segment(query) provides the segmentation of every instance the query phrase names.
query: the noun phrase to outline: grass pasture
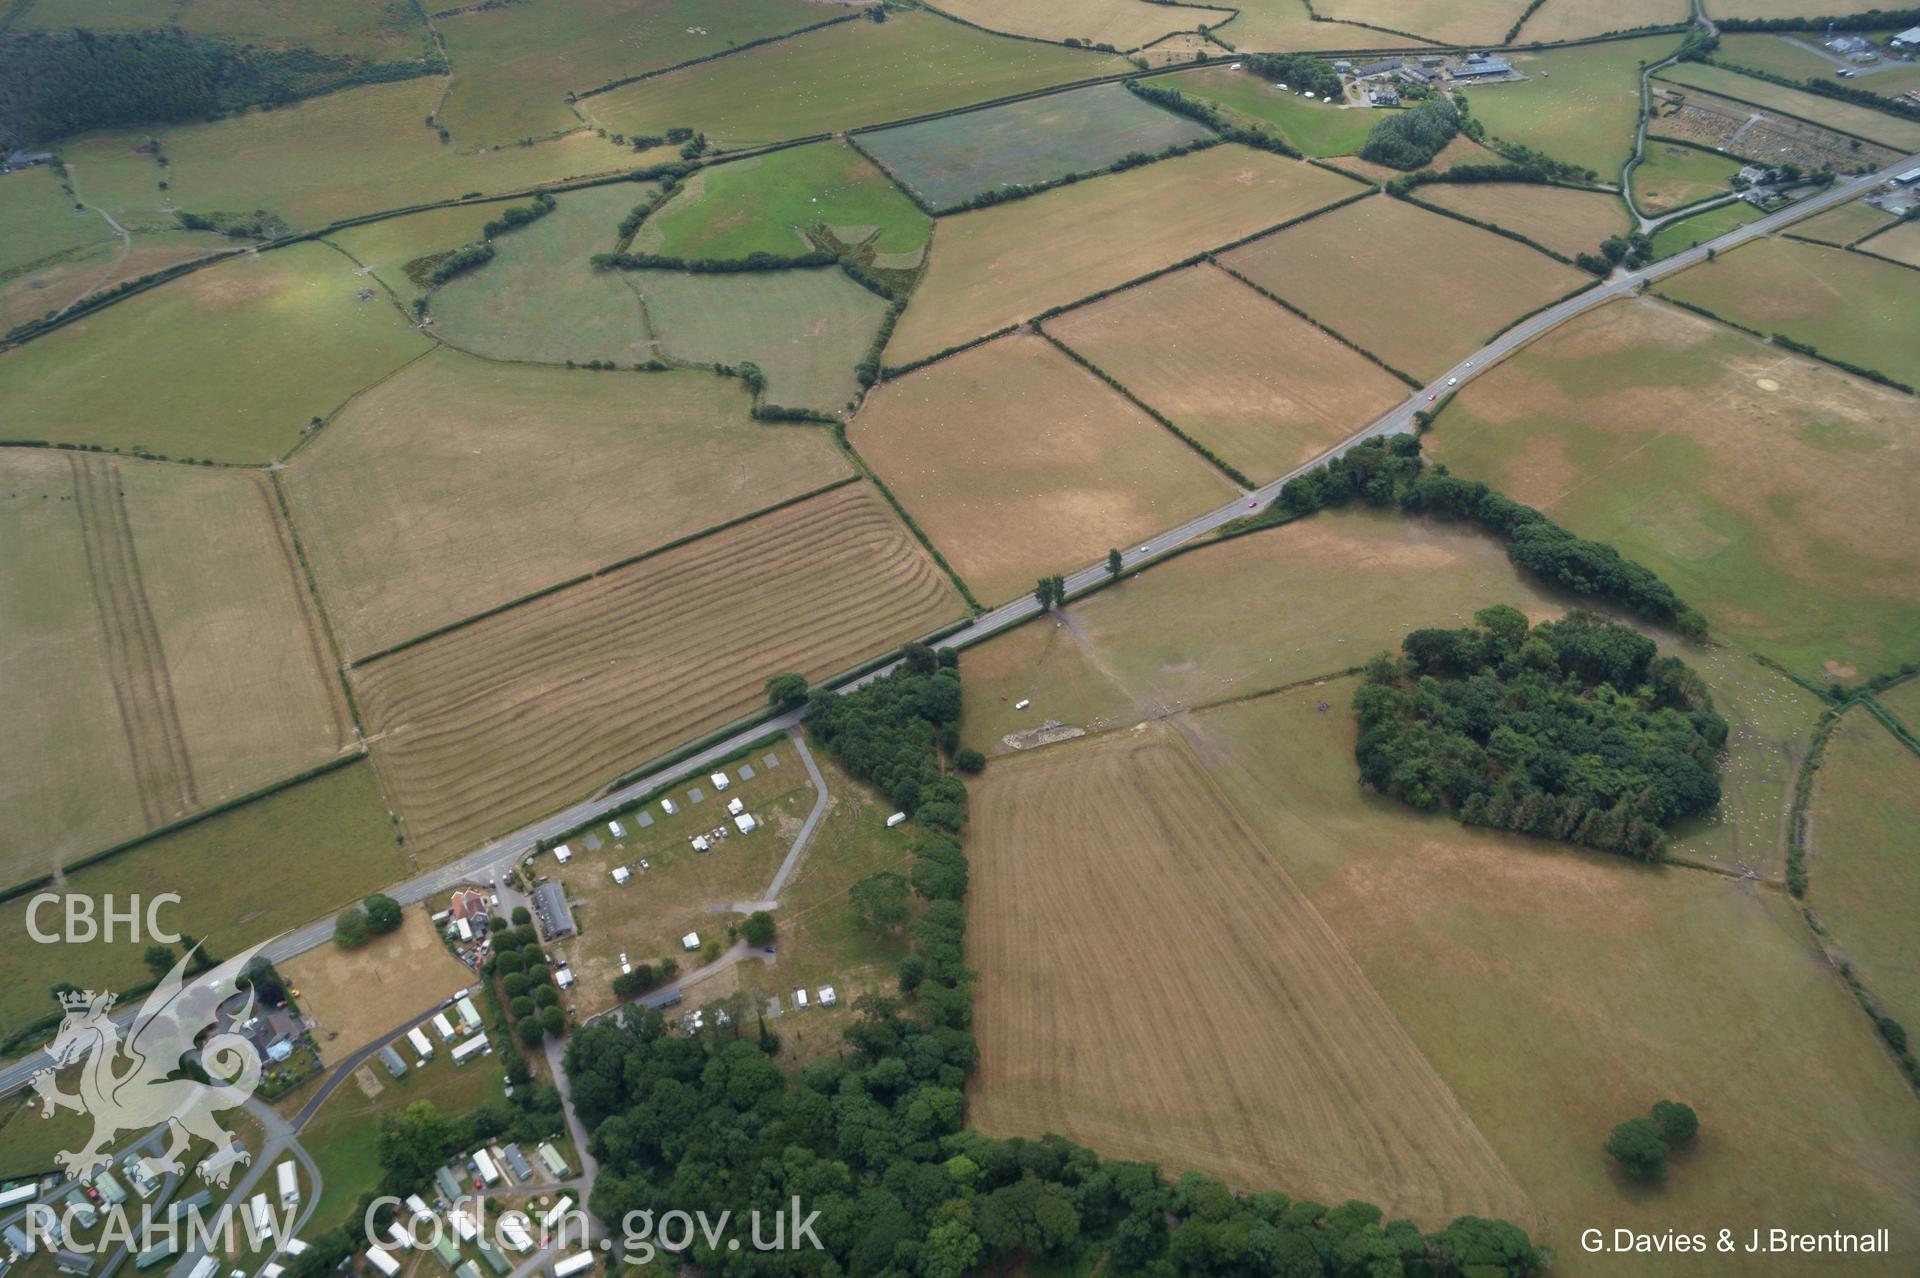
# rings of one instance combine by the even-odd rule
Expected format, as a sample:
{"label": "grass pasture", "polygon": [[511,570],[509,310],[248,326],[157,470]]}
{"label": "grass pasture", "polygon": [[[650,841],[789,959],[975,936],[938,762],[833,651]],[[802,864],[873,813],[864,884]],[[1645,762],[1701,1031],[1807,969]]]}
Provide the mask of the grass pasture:
{"label": "grass pasture", "polygon": [[[1709,0],[1705,7],[1709,17],[1736,17],[1766,19],[1799,17],[1804,15],[1804,9],[1798,6],[1795,0]],[[1873,0],[1832,0],[1823,8],[1823,13],[1838,15],[1872,11],[1877,7]]]}
{"label": "grass pasture", "polygon": [[889,305],[837,268],[767,272],[699,273],[672,271],[625,272],[620,282],[637,292],[661,357],[693,365],[757,363],[766,377],[765,399],[773,404],[832,412],[851,404],[860,390],[855,369],[866,357]]}
{"label": "grass pasture", "polygon": [[14,693],[0,798],[10,815],[0,846],[0,881],[15,882],[325,761],[350,745],[351,729],[297,563],[266,476],[46,450],[0,451],[0,523],[9,552],[0,565],[1,670]]}
{"label": "grass pasture", "polygon": [[1239,50],[1253,52],[1352,50],[1371,47],[1405,48],[1427,42],[1388,34],[1342,22],[1319,21],[1297,0],[1242,0],[1235,16],[1223,23],[1209,23],[1218,27],[1220,36]]}
{"label": "grass pasture", "polygon": [[410,264],[484,239],[484,226],[512,203],[474,203],[449,206],[350,227],[328,235],[326,239],[365,267],[404,304],[429,290],[425,279],[414,279],[406,270]]}
{"label": "grass pasture", "polygon": [[1409,392],[1398,379],[1214,266],[1201,263],[1048,320],[1047,331],[1112,376],[1142,400],[1256,482],[1265,482],[1305,463],[1403,399]]}
{"label": "grass pasture", "polygon": [[381,61],[417,60],[428,52],[429,34],[418,10],[410,6],[356,3],[351,0],[186,0],[166,14],[163,23],[168,21],[190,34],[277,49],[310,48],[322,53],[355,55]]}
{"label": "grass pasture", "polygon": [[948,582],[871,488],[863,484],[836,490],[463,628],[353,671],[356,696],[375,734],[374,755],[419,855],[440,857],[565,803],[676,745],[763,707],[765,679],[790,669],[823,678],[956,618],[963,610]]}
{"label": "grass pasture", "polygon": [[620,220],[654,193],[652,186],[620,182],[562,194],[552,213],[497,238],[494,259],[435,288],[429,302],[434,332],[455,347],[489,358],[556,364],[604,360],[625,366],[647,359],[651,352],[640,302],[630,281],[621,272],[595,270],[588,262],[591,255],[615,250]]}
{"label": "grass pasture", "polygon": [[0,253],[0,283],[9,282],[28,270],[56,263],[113,243],[116,236],[96,211],[75,209],[73,200],[64,192],[59,174],[51,166],[38,166],[5,175],[0,181],[0,216],[9,231]]}
{"label": "grass pasture", "polygon": [[849,439],[984,604],[1004,602],[1031,588],[1035,579],[1082,565],[1234,497],[1235,488],[1223,475],[1160,425],[1038,336],[1015,333],[878,387],[846,430]]}
{"label": "grass pasture", "polygon": [[1105,168],[1130,153],[1154,154],[1213,136],[1204,125],[1151,104],[1119,84],[1105,84],[862,134],[859,144],[932,207],[949,208],[1007,186],[1041,185],[1069,174]]}
{"label": "grass pasture", "polygon": [[838,9],[802,0],[731,0],[723,9],[701,0],[572,0],[563,6],[475,6],[437,20],[437,28],[457,72],[440,116],[460,145],[513,142],[576,128],[579,120],[568,104],[566,95],[726,51],[736,45],[797,30],[841,15]]}
{"label": "grass pasture", "polygon": [[154,129],[125,129],[89,134],[62,145],[83,196],[130,226],[174,225],[174,210],[246,212],[260,207],[279,214],[297,229],[313,229],[345,218],[457,198],[472,191],[503,195],[543,183],[634,168],[664,157],[667,151],[640,155],[584,130],[531,146],[502,146],[480,151],[441,141],[424,122],[438,101],[444,81],[428,78],[367,86],[308,99],[269,111],[256,110],[210,122],[162,127],[157,131],[170,164],[163,170],[150,155],[137,153]]}
{"label": "grass pasture", "polygon": [[1908,220],[1896,228],[1874,236],[1870,241],[1859,246],[1862,251],[1914,267],[1920,268],[1920,220]]}
{"label": "grass pasture", "polygon": [[1905,154],[1920,149],[1920,121],[1908,120],[1888,113],[1747,76],[1726,68],[1697,62],[1682,62],[1660,70],[1658,79],[1698,89],[1811,122],[1839,132],[1891,147]]}
{"label": "grass pasture", "polygon": [[1459,474],[1479,480],[1650,567],[1706,615],[1716,634],[1767,654],[1808,678],[1867,676],[1913,658],[1920,593],[1913,555],[1920,546],[1909,501],[1917,460],[1909,444],[1918,421],[1913,401],[1698,317],[1648,301],[1613,303],[1542,338],[1465,388],[1428,434],[1428,451]]}
{"label": "grass pasture", "polygon": [[1358,151],[1377,118],[1366,108],[1346,108],[1308,100],[1281,90],[1252,71],[1217,66],[1171,74],[1149,82],[1215,105],[1254,123],[1270,126],[1306,155],[1320,157],[1349,154]]}
{"label": "grass pasture", "polygon": [[[11,436],[226,461],[261,462],[283,455],[297,442],[313,417],[330,415],[348,397],[431,347],[382,296],[359,300],[366,283],[348,258],[320,244],[302,244],[279,251],[222,262],[116,304],[0,356],[0,392],[10,404],[8,432]],[[218,376],[203,380],[179,376],[181,369],[218,370]]]}
{"label": "grass pasture", "polygon": [[850,472],[847,463],[823,429],[755,423],[743,384],[698,373],[600,373],[481,361],[450,350],[434,353],[359,398],[282,474],[287,499],[338,640],[350,659],[821,486]]}
{"label": "grass pasture", "polygon": [[1649,137],[1641,163],[1633,169],[1632,183],[1635,199],[1644,213],[1655,216],[1729,191],[1728,181],[1742,168],[1741,160],[1695,147]]}
{"label": "grass pasture", "polygon": [[1829,933],[1828,944],[1849,963],[1869,991],[1882,1003],[1884,1012],[1910,1029],[1920,1025],[1920,924],[1910,906],[1920,893],[1920,862],[1911,854],[1920,841],[1920,760],[1876,719],[1857,710],[1843,718],[1826,747],[1816,779],[1811,812],[1808,903]]}
{"label": "grass pasture", "polygon": [[992,764],[972,803],[969,962],[981,972],[975,1007],[982,1062],[969,1090],[973,1122],[995,1135],[1063,1134],[1111,1157],[1149,1159],[1175,1172],[1197,1168],[1253,1190],[1286,1186],[1289,1193],[1325,1201],[1360,1198],[1431,1227],[1466,1212],[1528,1221],[1531,1205],[1331,932],[1220,793],[1181,734],[1164,725],[1144,725]]}
{"label": "grass pasture", "polygon": [[[1219,261],[1278,295],[1393,366],[1425,380],[1441,372],[1478,348],[1514,317],[1565,294],[1591,277],[1514,241],[1383,195],[1339,209],[1222,255]],[[1377,299],[1390,296],[1418,296],[1419,306],[1380,305]],[[1377,245],[1381,251],[1359,256],[1354,245]]]}
{"label": "grass pasture", "polygon": [[660,135],[673,126],[697,128],[718,146],[736,147],[832,132],[941,111],[1058,84],[1116,73],[1131,65],[1116,56],[1012,39],[962,25],[931,14],[908,12],[879,23],[849,22],[581,99],[577,105],[593,123],[625,133]]}
{"label": "grass pasture", "polygon": [[1896,222],[1893,215],[1862,200],[1855,200],[1826,210],[1789,227],[1788,234],[1843,248]]}
{"label": "grass pasture", "polygon": [[1053,41],[1076,39],[1087,45],[1106,44],[1127,52],[1151,43],[1172,32],[1192,30],[1221,23],[1223,15],[1216,9],[1187,7],[1144,0],[1067,0],[1063,3],[1037,7],[1023,0],[941,0],[938,9],[989,30]]}
{"label": "grass pasture", "polygon": [[1640,113],[1639,76],[1641,64],[1657,61],[1677,48],[1679,35],[1662,35],[1539,52],[1515,52],[1509,55],[1515,68],[1530,78],[1524,83],[1491,84],[1465,89],[1471,113],[1484,123],[1490,136],[1534,147],[1554,158],[1593,170],[1601,181],[1614,182],[1632,152]]}
{"label": "grass pasture", "polygon": [[[1920,1258],[1920,1108],[1850,996],[1813,950],[1796,906],[1782,892],[1715,874],[1637,866],[1611,856],[1461,826],[1369,794],[1355,783],[1352,681],[1204,710],[1186,722],[1200,756],[1264,844],[1333,931],[1536,1207],[1533,1237],[1556,1252],[1555,1273],[1590,1275],[1701,1272],[1702,1257],[1590,1256],[1578,1244],[1583,1228],[1693,1231],[1706,1220],[1740,1238],[1779,1219],[1812,1219],[1820,1230],[1892,1229],[1894,1256],[1857,1258],[1861,1273],[1904,1273]],[[1694,1105],[1703,1123],[1696,1146],[1674,1158],[1669,1179],[1656,1190],[1626,1182],[1600,1150],[1612,1125],[1669,1095]],[[1832,1256],[1745,1258],[1726,1273],[1831,1274]]]}
{"label": "grass pasture", "polygon": [[[969,743],[989,754],[1029,745],[1045,723],[1091,730],[1321,678],[1360,666],[1415,627],[1465,624],[1474,610],[1498,602],[1512,603],[1537,620],[1558,615],[1566,602],[1516,574],[1498,541],[1456,526],[1371,511],[1340,511],[1195,549],[1070,605],[1061,619],[1042,619],[968,650],[963,732]],[[1350,588],[1357,579],[1370,583],[1364,592]]]}
{"label": "grass pasture", "polygon": [[1523,235],[1567,257],[1596,252],[1601,241],[1629,230],[1629,220],[1620,199],[1613,194],[1526,183],[1441,183],[1418,188],[1416,199]]}
{"label": "grass pasture", "polygon": [[[359,761],[158,838],[65,878],[64,891],[125,901],[129,894],[179,893],[182,902],[162,914],[169,928],[203,938],[216,954],[231,955],[405,877],[410,863],[396,844],[370,765]],[[113,944],[102,942],[9,947],[0,963],[0,1032],[9,1033],[56,1008],[47,990],[54,976],[88,988],[129,988],[152,978],[141,957],[146,945],[118,936]],[[0,904],[0,926],[14,937],[25,936],[27,896]]]}
{"label": "grass pasture", "polygon": [[633,249],[688,259],[744,257],[755,251],[791,255],[817,247],[810,232],[818,230],[837,243],[867,245],[882,254],[920,254],[931,238],[932,221],[871,161],[843,141],[828,141],[756,155],[703,169],[687,178],[680,189],[645,222],[635,236]]}
{"label": "grass pasture", "polygon": [[1920,294],[1911,271],[1860,254],[1766,237],[1679,274],[1663,285],[1664,292],[1765,333],[1779,333],[1832,357],[1881,372],[1910,385],[1920,383],[1920,345],[1910,339],[1920,321]]}
{"label": "grass pasture", "polygon": [[0,284],[0,332],[27,321],[45,318],[89,296],[164,269],[229,249],[231,243],[208,233],[164,230],[138,232],[131,247],[124,247],[116,240],[98,242],[42,266],[25,268]]}
{"label": "grass pasture", "polygon": [[1352,194],[1356,186],[1335,174],[1272,154],[1227,144],[1138,169],[1081,182],[1025,199],[943,218],[925,277],[886,351],[889,362],[903,364],[937,352],[1319,208]]}
{"label": "grass pasture", "polygon": [[[1777,32],[1725,33],[1715,56],[1717,61],[1737,69],[1750,69],[1801,81],[1814,77],[1830,77],[1839,65],[1811,46],[1820,42],[1820,32]],[[1870,76],[1858,82],[1861,87],[1871,86],[1876,77]]]}
{"label": "grass pasture", "polygon": [[1734,201],[1680,217],[1660,228],[1652,237],[1653,250],[1656,258],[1666,257],[1715,239],[1730,231],[1766,216],[1766,212],[1745,201]]}
{"label": "grass pasture", "polygon": [[1526,0],[1318,0],[1312,11],[1323,18],[1362,24],[1450,44],[1488,45],[1504,43],[1505,33],[1526,10]]}
{"label": "grass pasture", "polygon": [[1586,38],[1611,32],[1655,25],[1683,25],[1691,19],[1690,0],[1618,0],[1602,9],[1580,0],[1546,0],[1527,19],[1516,38],[1522,41],[1549,43]]}

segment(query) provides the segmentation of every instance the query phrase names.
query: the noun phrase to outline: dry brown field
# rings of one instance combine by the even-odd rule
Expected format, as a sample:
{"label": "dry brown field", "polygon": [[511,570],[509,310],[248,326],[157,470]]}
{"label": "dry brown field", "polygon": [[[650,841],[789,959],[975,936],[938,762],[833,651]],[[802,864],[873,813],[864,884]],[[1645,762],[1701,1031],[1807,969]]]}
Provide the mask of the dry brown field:
{"label": "dry brown field", "polygon": [[[1553,1272],[1575,1278],[1700,1272],[1699,1257],[1641,1258],[1583,1253],[1579,1231],[1598,1222],[1652,1233],[1710,1220],[1741,1237],[1779,1217],[1819,1220],[1818,1229],[1891,1229],[1894,1255],[1858,1258],[1861,1274],[1910,1274],[1920,1253],[1920,1106],[1868,1022],[1815,948],[1795,902],[1776,889],[1716,873],[1641,866],[1604,854],[1467,827],[1370,794],[1355,782],[1352,680],[1205,710],[1182,721],[1205,765],[1292,881],[1330,927],[1535,1205],[1533,1238],[1556,1251]],[[1610,1127],[1667,1095],[1688,1101],[1702,1118],[1697,1144],[1676,1157],[1658,1189],[1635,1187],[1600,1151]],[[1809,1277],[1833,1272],[1833,1256],[1806,1255],[1723,1272]]]}
{"label": "dry brown field", "polygon": [[1604,541],[1651,568],[1705,614],[1716,633],[1765,653],[1808,677],[1861,678],[1911,660],[1920,592],[1915,561],[1920,524],[1910,501],[1920,457],[1910,445],[1920,421],[1914,401],[1701,318],[1651,301],[1621,301],[1555,331],[1472,383],[1440,417],[1426,441],[1430,456],[1549,514],[1575,533]]}
{"label": "dry brown field", "polygon": [[1273,154],[1228,144],[1127,171],[1074,184],[1010,203],[942,218],[936,230],[928,268],[886,351],[888,363],[904,364],[1113,286],[1206,249],[1229,243],[1350,195],[1355,187],[1335,174]]}
{"label": "dry brown field", "polygon": [[330,1068],[391,1032],[460,989],[479,984],[477,975],[449,952],[422,905],[406,907],[400,929],[352,951],[328,943],[281,964],[281,972],[297,992],[302,1011],[315,1022],[314,1039]]}
{"label": "dry brown field", "polygon": [[1202,264],[1157,279],[1047,321],[1047,331],[1119,381],[1135,395],[1256,482],[1263,483],[1306,463],[1410,394],[1403,382],[1212,264]]}
{"label": "dry brown field", "polygon": [[1893,260],[1911,266],[1920,267],[1920,223],[1910,220],[1895,228],[1875,236],[1865,244],[1859,245],[1862,251]]}
{"label": "dry brown field", "polygon": [[1222,37],[1232,42],[1235,49],[1246,51],[1302,51],[1343,50],[1388,46],[1399,48],[1426,43],[1343,23],[1316,21],[1298,0],[1241,0],[1238,14],[1219,28]]}
{"label": "dry brown field", "polygon": [[81,256],[48,265],[0,283],[0,332],[64,308],[81,299],[124,282],[228,248],[228,242],[195,232],[142,233],[136,238],[132,246],[123,250],[118,241],[100,246]]}
{"label": "dry brown field", "polygon": [[1372,25],[1389,31],[1406,33],[1448,43],[1481,45],[1502,43],[1506,32],[1525,10],[1527,0],[1317,0],[1313,11],[1324,18]]}
{"label": "dry brown field", "polygon": [[0,879],[10,883],[323,762],[350,745],[351,727],[310,601],[266,475],[44,450],[0,451],[0,678],[10,690],[7,742],[0,771],[0,806],[9,814],[0,841]]}
{"label": "dry brown field", "polygon": [[1064,0],[1060,4],[1034,5],[1028,0],[939,0],[933,7],[990,30],[1050,40],[1078,39],[1085,44],[1107,44],[1129,52],[1172,32],[1218,24],[1226,16],[1217,10],[1131,0]]}
{"label": "dry brown field", "polygon": [[[1807,11],[1800,0],[1706,0],[1705,6],[1706,13],[1713,18],[1737,17],[1766,19],[1803,17]],[[1820,8],[1823,14],[1840,15],[1870,11],[1879,6],[1872,0],[1833,0]]]}
{"label": "dry brown field", "polygon": [[416,362],[352,402],[283,472],[288,502],[343,651],[353,658],[831,483],[849,473],[850,467],[825,430],[753,421],[745,384],[696,372],[585,375],[557,368],[490,362],[444,349]]}
{"label": "dry brown field", "polygon": [[1844,247],[1874,232],[1892,225],[1895,219],[1883,210],[1862,200],[1856,200],[1822,212],[1788,227],[1785,233],[1827,244]]}
{"label": "dry brown field", "polygon": [[354,686],[374,739],[375,759],[419,855],[436,858],[563,803],[684,741],[763,706],[765,679],[790,670],[821,678],[958,617],[963,609],[949,583],[870,486],[850,485],[502,613],[356,669]]}
{"label": "dry brown field", "polygon": [[1220,260],[1395,367],[1421,378],[1433,377],[1479,347],[1510,320],[1593,278],[1516,242],[1382,195],[1338,210],[1223,255]]}
{"label": "dry brown field", "polygon": [[1518,41],[1551,43],[1588,37],[1645,26],[1682,24],[1689,20],[1691,11],[1688,0],[1613,0],[1604,6],[1592,4],[1589,0],[1547,0],[1528,18],[1517,36]]}
{"label": "dry brown field", "polygon": [[1140,50],[1136,55],[1155,67],[1191,62],[1196,53],[1209,57],[1218,57],[1230,52],[1226,47],[1196,33],[1177,33]]}
{"label": "dry brown field", "polygon": [[999,1135],[1064,1134],[1110,1157],[1150,1159],[1174,1171],[1198,1169],[1247,1188],[1285,1186],[1290,1194],[1327,1201],[1361,1198],[1432,1227],[1467,1212],[1528,1222],[1532,1205],[1333,934],[1218,789],[1181,735],[1166,725],[1144,725],[993,764],[972,803],[969,963],[980,971],[975,1021],[982,1061],[970,1090],[972,1118],[982,1130]]}
{"label": "dry brown field", "polygon": [[1164,428],[1037,335],[1013,334],[929,366],[878,388],[848,428],[848,438],[984,604],[999,603],[1030,589],[1036,578],[1073,569],[1232,498],[1236,488],[1224,475]]}
{"label": "dry brown field", "polygon": [[1597,252],[1600,241],[1630,230],[1628,215],[1617,195],[1524,183],[1459,183],[1430,185],[1417,191],[1417,199],[1523,235],[1566,257]]}

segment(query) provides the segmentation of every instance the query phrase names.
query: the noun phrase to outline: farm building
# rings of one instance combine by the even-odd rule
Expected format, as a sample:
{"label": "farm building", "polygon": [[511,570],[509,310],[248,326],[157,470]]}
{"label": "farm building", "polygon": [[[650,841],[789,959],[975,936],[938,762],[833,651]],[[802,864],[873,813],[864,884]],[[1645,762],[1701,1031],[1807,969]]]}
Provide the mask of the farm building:
{"label": "farm building", "polygon": [[1892,180],[1893,184],[1897,186],[1912,186],[1920,183],[1920,167],[1897,174]]}
{"label": "farm building", "polygon": [[1353,73],[1356,77],[1363,78],[1388,74],[1400,71],[1404,65],[1403,58],[1390,58],[1357,66]]}
{"label": "farm building", "polygon": [[486,1054],[491,1050],[487,1038],[483,1032],[459,1044],[452,1051],[451,1058],[456,1065],[463,1064],[477,1056]]}
{"label": "farm building", "polygon": [[734,817],[734,822],[740,833],[747,834],[757,828],[757,821],[751,814],[744,812]]}
{"label": "farm building", "polygon": [[507,1171],[516,1180],[522,1182],[530,1181],[533,1176],[533,1168],[516,1143],[502,1146],[501,1155]]}
{"label": "farm building", "polygon": [[1920,50],[1920,25],[1903,31],[1892,37],[1889,43],[1899,48],[1910,50]]}
{"label": "farm building", "polygon": [[576,930],[564,889],[559,883],[548,882],[538,885],[533,894],[533,908],[543,936],[550,941],[573,935]]}
{"label": "farm building", "polygon": [[1513,67],[1507,60],[1482,54],[1470,54],[1466,60],[1453,68],[1452,74],[1455,79],[1470,78],[1484,78],[1494,76],[1511,74]]}
{"label": "farm building", "polygon": [[434,1053],[431,1043],[419,1027],[416,1026],[408,1030],[407,1037],[419,1061],[423,1063],[432,1057]]}
{"label": "farm building", "polygon": [[571,1170],[550,1142],[543,1142],[537,1147],[536,1155],[549,1174],[558,1179],[566,1179],[572,1176]]}
{"label": "farm building", "polygon": [[1873,47],[1870,41],[1864,37],[1853,34],[1840,34],[1826,41],[1826,47],[1836,53],[1847,56],[1872,52]]}
{"label": "farm building", "polygon": [[9,154],[5,162],[8,169],[32,167],[49,162],[53,159],[53,152],[29,152],[22,150],[15,150]]}
{"label": "farm building", "polygon": [[383,1065],[387,1070],[391,1077],[398,1078],[404,1075],[406,1071],[406,1066],[403,1059],[390,1043],[381,1048],[379,1055]]}
{"label": "farm building", "polygon": [[398,1273],[400,1265],[391,1255],[379,1246],[369,1246],[366,1255],[368,1262],[382,1274],[389,1278]]}

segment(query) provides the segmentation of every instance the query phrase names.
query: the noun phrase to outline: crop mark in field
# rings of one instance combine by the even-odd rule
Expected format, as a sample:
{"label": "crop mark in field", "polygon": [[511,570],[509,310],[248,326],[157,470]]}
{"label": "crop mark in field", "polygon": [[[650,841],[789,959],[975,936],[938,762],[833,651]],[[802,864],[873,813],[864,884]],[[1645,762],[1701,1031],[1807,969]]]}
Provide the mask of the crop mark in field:
{"label": "crop mark in field", "polygon": [[[318,601],[310,588],[295,547],[291,528],[283,518],[272,490],[272,481],[257,475],[250,475],[249,479],[264,508],[264,513],[293,591],[293,597],[302,617],[302,626],[315,671],[329,672],[335,667],[323,634]],[[332,724],[335,749],[344,749],[350,743],[350,726],[342,698],[329,695],[325,699]]]}
{"label": "crop mark in field", "polygon": [[199,801],[161,637],[147,596],[115,463],[102,458],[69,457],[69,462],[91,589],[105,642],[109,677],[128,744],[135,786],[144,818],[151,827],[198,806]]}

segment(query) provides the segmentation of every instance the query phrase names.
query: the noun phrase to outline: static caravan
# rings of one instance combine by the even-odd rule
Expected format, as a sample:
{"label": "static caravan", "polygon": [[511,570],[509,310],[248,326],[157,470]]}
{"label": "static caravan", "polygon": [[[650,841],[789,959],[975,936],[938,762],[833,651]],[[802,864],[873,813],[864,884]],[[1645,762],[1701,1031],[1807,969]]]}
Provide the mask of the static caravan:
{"label": "static caravan", "polygon": [[710,775],[710,782],[717,791],[725,791],[731,784],[730,780],[725,772],[717,772]]}
{"label": "static caravan", "polygon": [[450,1041],[455,1037],[456,1032],[451,1022],[443,1012],[435,1015],[431,1022],[436,1032],[444,1043]]}
{"label": "static caravan", "polygon": [[423,1063],[431,1058],[434,1053],[431,1042],[417,1025],[408,1031],[407,1037],[419,1061]]}
{"label": "static caravan", "polygon": [[190,1272],[189,1278],[211,1278],[217,1269],[218,1263],[216,1258],[210,1255],[201,1258],[194,1266]]}
{"label": "static caravan", "polygon": [[532,1238],[525,1226],[515,1215],[510,1214],[501,1216],[498,1223],[499,1232],[507,1247],[516,1252],[523,1253],[532,1248]]}
{"label": "static caravan", "polygon": [[511,1272],[512,1267],[500,1250],[490,1244],[484,1234],[475,1245],[482,1258],[496,1275],[505,1276]]}
{"label": "static caravan", "polygon": [[249,1233],[256,1247],[264,1243],[272,1234],[274,1223],[267,1194],[259,1191],[250,1198],[248,1205],[248,1217]]}
{"label": "static caravan", "polygon": [[370,1264],[382,1274],[389,1278],[398,1273],[400,1266],[393,1256],[377,1245],[368,1246],[366,1257]]}
{"label": "static caravan", "polygon": [[536,1155],[549,1174],[554,1178],[563,1180],[571,1177],[571,1170],[550,1142],[543,1142],[537,1147]]}
{"label": "static caravan", "polygon": [[456,1000],[455,1008],[463,1028],[470,1030],[480,1027],[481,1018],[470,997],[461,996]]}
{"label": "static caravan", "polygon": [[464,1193],[464,1188],[448,1168],[444,1166],[435,1169],[435,1180],[443,1196],[450,1202],[458,1199]]}
{"label": "static caravan", "polygon": [[408,1210],[410,1219],[421,1219],[432,1215],[432,1211],[418,1194],[410,1194],[405,1200],[405,1204]]}
{"label": "static caravan", "polygon": [[555,1235],[573,1203],[571,1194],[562,1194],[551,1209],[541,1218],[541,1230],[549,1236]]}
{"label": "static caravan", "polygon": [[390,1076],[396,1078],[402,1077],[406,1073],[407,1067],[403,1059],[390,1043],[380,1048],[379,1057]]}
{"label": "static caravan", "polygon": [[471,1242],[479,1236],[479,1226],[473,1216],[464,1208],[456,1208],[449,1213],[449,1220],[457,1236],[464,1242]]}
{"label": "static caravan", "polygon": [[569,1278],[592,1268],[595,1259],[591,1251],[582,1251],[555,1261],[553,1268],[554,1278]]}
{"label": "static caravan", "polygon": [[480,1278],[479,1270],[471,1259],[461,1261],[454,1271],[456,1278]]}
{"label": "static caravan", "polygon": [[109,1203],[119,1204],[127,1201],[127,1193],[110,1171],[102,1170],[93,1182],[103,1198]]}
{"label": "static caravan", "polygon": [[38,1183],[32,1179],[0,1191],[0,1208],[12,1207],[35,1199],[38,1194]]}
{"label": "static caravan", "polygon": [[452,1059],[455,1065],[463,1064],[477,1056],[486,1054],[490,1049],[486,1034],[480,1033],[453,1048]]}
{"label": "static caravan", "polygon": [[475,1150],[473,1157],[474,1163],[481,1177],[488,1186],[496,1185],[500,1182],[501,1176],[490,1153],[486,1149]]}
{"label": "static caravan", "polygon": [[412,1238],[405,1227],[397,1220],[387,1226],[387,1234],[391,1245],[395,1251],[411,1250],[412,1246]]}
{"label": "static caravan", "polygon": [[283,1208],[290,1209],[297,1205],[300,1199],[295,1163],[290,1159],[280,1163],[276,1168],[277,1188]]}

